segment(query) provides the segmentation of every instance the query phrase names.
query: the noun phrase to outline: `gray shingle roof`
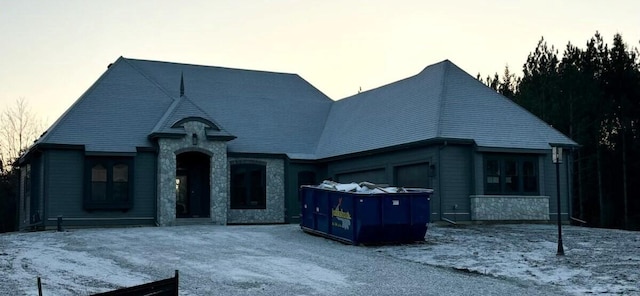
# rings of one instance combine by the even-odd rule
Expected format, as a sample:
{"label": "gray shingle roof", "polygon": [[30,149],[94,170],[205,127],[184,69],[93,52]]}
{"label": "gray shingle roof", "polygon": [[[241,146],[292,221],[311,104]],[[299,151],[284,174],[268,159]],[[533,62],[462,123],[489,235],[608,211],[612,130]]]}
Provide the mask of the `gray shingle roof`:
{"label": "gray shingle roof", "polygon": [[86,151],[115,152],[135,152],[137,147],[151,147],[152,143],[146,137],[157,123],[174,100],[165,92],[148,79],[143,76],[124,59],[120,58],[59,118],[38,142],[43,143],[85,145]]}
{"label": "gray shingle roof", "polygon": [[577,145],[576,143],[549,125],[520,106],[486,86],[450,62],[446,61],[447,66],[444,74],[446,81],[444,89],[442,108],[439,125],[439,137],[452,138],[473,139],[479,147],[542,149],[550,149],[549,143],[555,143],[569,145]]}
{"label": "gray shingle roof", "polygon": [[[262,153],[285,153],[295,159],[318,159],[440,138],[471,140],[481,147],[548,149],[550,143],[576,144],[525,110],[488,88],[447,60],[427,67],[417,75],[334,102],[298,75],[173,63],[119,58],[69,109],[37,143],[85,145],[87,151],[114,152],[133,152],[138,147],[154,147],[149,135],[180,132],[173,125],[184,117],[198,117],[215,124],[220,130],[213,132],[218,135],[237,138],[228,143],[228,151],[233,152]],[[184,96],[180,95],[181,74],[184,78]]]}
{"label": "gray shingle roof", "polygon": [[[85,144],[88,151],[123,152],[133,152],[138,147],[154,147],[148,136],[154,132],[167,131],[177,118],[186,115],[202,117],[214,122],[227,133],[238,137],[228,143],[228,150],[232,152],[271,153],[292,153],[300,155],[313,155],[327,115],[333,101],[299,76],[292,74],[245,70],[120,58],[106,72],[49,130],[39,143],[73,144]],[[180,76],[184,77],[185,95],[188,99],[180,103],[176,101],[180,98]],[[175,103],[174,110],[168,110]]]}
{"label": "gray shingle roof", "polygon": [[335,102],[331,110],[316,152],[317,157],[324,158],[388,147],[433,139],[449,139],[472,140],[480,147],[530,149],[549,149],[549,143],[575,145],[577,144],[510,100],[500,95],[477,80],[446,59],[445,61],[429,66],[417,75]]}

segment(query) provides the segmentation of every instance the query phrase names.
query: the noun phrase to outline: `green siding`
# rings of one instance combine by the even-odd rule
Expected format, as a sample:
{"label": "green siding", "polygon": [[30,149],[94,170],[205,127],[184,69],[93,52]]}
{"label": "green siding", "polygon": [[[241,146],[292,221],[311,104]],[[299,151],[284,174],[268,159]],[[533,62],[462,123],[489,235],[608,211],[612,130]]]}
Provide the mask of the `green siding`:
{"label": "green siding", "polygon": [[467,146],[459,146],[449,145],[442,148],[440,152],[440,166],[442,191],[441,208],[442,217],[455,221],[466,221],[470,220],[470,194],[472,190],[471,178],[472,162],[470,151],[471,148]]}
{"label": "green siding", "polygon": [[132,210],[130,211],[132,215],[144,217],[156,217],[156,174],[157,176],[156,161],[157,157],[155,153],[147,152],[138,152],[135,159],[134,186],[134,202]]}
{"label": "green siding", "polygon": [[83,195],[83,163],[84,155],[83,151],[75,150],[50,150],[46,152],[46,170],[45,193],[48,206],[47,215],[47,219],[54,219],[60,215],[64,217],[71,217],[86,216],[82,209]]}
{"label": "green siding", "polygon": [[46,163],[45,198],[47,202],[46,219],[47,226],[54,226],[58,216],[62,216],[64,226],[93,226],[153,224],[155,220],[155,178],[156,174],[154,153],[138,153],[135,159],[133,184],[134,188],[133,207],[127,211],[87,211],[83,209],[84,179],[84,162],[85,156],[84,151],[76,150],[47,150],[46,155]]}
{"label": "green siding", "polygon": [[300,219],[300,206],[301,208],[299,193],[299,184],[301,180],[298,179],[300,172],[311,172],[315,173],[315,184],[318,184],[327,177],[326,170],[323,166],[307,163],[300,163],[288,162],[286,171],[286,182],[287,184],[285,194],[285,223],[299,223]]}

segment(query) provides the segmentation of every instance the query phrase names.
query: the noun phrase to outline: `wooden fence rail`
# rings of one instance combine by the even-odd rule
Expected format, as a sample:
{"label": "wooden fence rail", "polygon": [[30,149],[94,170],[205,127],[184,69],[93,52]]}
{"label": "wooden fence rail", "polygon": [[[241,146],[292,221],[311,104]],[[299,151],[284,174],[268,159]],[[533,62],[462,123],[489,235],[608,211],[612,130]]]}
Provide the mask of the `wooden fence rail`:
{"label": "wooden fence rail", "polygon": [[[93,294],[92,296],[179,296],[179,277],[178,270],[175,270],[175,275],[174,277],[140,285],[97,294]],[[41,278],[38,276],[38,295],[42,296],[42,289]]]}

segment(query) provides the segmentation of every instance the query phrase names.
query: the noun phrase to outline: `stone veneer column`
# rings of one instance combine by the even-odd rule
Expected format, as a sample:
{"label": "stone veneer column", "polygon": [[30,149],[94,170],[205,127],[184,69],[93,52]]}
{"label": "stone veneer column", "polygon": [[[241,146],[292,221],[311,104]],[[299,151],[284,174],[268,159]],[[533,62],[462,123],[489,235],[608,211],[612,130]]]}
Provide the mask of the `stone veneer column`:
{"label": "stone veneer column", "polygon": [[176,156],[174,152],[174,143],[180,140],[162,139],[158,139],[159,146],[158,161],[157,204],[157,225],[164,226],[174,225],[176,216],[175,208],[176,204]]}
{"label": "stone veneer column", "polygon": [[228,186],[229,182],[228,177],[228,165],[226,149],[226,142],[212,142],[210,148],[213,153],[210,166],[210,192],[211,196],[210,209],[210,216],[213,223],[221,225],[227,225],[228,194],[229,190]]}
{"label": "stone veneer column", "polygon": [[[205,130],[205,124],[197,121],[192,121],[184,124],[186,135],[181,138],[158,138],[159,150],[158,156],[157,189],[157,224],[161,226],[168,226],[175,225],[176,217],[175,207],[176,201],[176,156],[181,153],[192,151],[204,153],[211,156],[209,179],[210,179],[210,216],[213,223],[223,225],[227,224],[228,192],[228,179],[226,141],[210,141],[206,139]],[[198,138],[198,143],[193,146],[192,136],[195,132]]]}

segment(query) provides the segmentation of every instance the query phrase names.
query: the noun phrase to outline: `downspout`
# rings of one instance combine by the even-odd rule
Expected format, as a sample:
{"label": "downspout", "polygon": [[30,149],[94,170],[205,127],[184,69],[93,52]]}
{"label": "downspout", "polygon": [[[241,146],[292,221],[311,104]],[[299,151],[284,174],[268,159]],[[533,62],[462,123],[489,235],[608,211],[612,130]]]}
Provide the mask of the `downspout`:
{"label": "downspout", "polygon": [[42,152],[41,157],[42,157],[42,161],[40,165],[41,167],[42,174],[39,176],[41,185],[40,190],[41,190],[40,195],[42,206],[42,219],[43,227],[46,228],[46,221],[48,221],[47,215],[47,211],[50,201],[48,195],[49,190],[45,190],[47,184],[45,176],[48,176],[47,171],[46,171],[49,166],[49,158],[46,153]]}
{"label": "downspout", "polygon": [[288,207],[291,205],[293,196],[291,195],[290,188],[291,176],[289,176],[290,172],[290,159],[286,154],[283,156],[284,170],[284,178],[283,182],[284,186],[284,223],[286,224],[291,223],[291,211]]}
{"label": "downspout", "polygon": [[160,183],[159,181],[160,177],[159,164],[158,166],[159,160],[160,150],[159,143],[156,141],[157,148],[155,153],[154,170],[156,176],[155,181],[155,186],[153,186],[154,205],[155,219],[154,223],[156,227],[160,226],[158,219],[158,198],[159,200],[158,191],[158,187]]}
{"label": "downspout", "polygon": [[572,153],[573,151],[573,147],[570,151],[571,155],[567,155],[566,158],[565,164],[566,186],[566,201],[568,209],[568,218],[569,222],[571,221],[571,217],[573,217],[573,211],[572,198],[571,193],[572,195],[572,189],[571,191],[572,185],[571,178],[572,174],[570,172],[573,166],[572,163],[570,166],[569,161],[572,161],[573,157]]}

